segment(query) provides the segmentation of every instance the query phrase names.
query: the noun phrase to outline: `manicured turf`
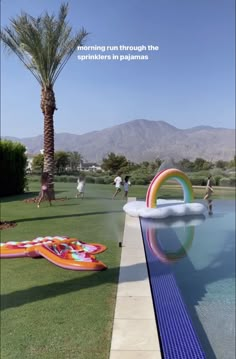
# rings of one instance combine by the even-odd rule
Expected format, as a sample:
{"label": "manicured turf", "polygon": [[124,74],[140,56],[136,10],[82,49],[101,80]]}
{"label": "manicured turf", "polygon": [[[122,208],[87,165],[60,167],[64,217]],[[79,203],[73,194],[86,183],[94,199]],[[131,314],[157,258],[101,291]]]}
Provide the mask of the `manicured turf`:
{"label": "manicured turf", "polygon": [[108,358],[113,319],[119,268],[120,252],[118,241],[123,237],[124,215],[122,208],[124,201],[119,200],[111,201],[111,195],[114,188],[106,189],[101,186],[87,186],[86,198],[82,200],[74,198],[74,184],[56,184],[57,198],[68,196],[67,200],[54,202],[52,207],[45,201],[38,210],[35,203],[25,203],[22,196],[5,198],[2,204],[1,219],[17,222],[17,227],[1,231],[1,241],[12,241],[30,240],[38,236],[55,235],[66,235],[78,238],[86,242],[95,242],[102,243],[108,246],[108,250],[96,256],[110,268],[102,272],[86,272],[70,271],[59,268],[44,259],[9,259],[1,260],[1,315],[1,359],[42,358],[47,359],[60,358],[99,359]]}
{"label": "manicured turf", "polygon": [[[121,198],[121,194],[115,200],[111,200],[114,185],[86,185],[85,199],[75,199],[76,184],[70,183],[55,183],[56,197],[65,199],[54,201],[52,207],[45,201],[38,210],[35,203],[27,203],[22,200],[38,195],[38,183],[30,183],[31,193],[21,196],[3,198],[1,208],[1,220],[17,222],[17,227],[1,231],[1,242],[30,240],[38,236],[55,235],[66,235],[77,238],[86,242],[95,242],[102,243],[108,246],[108,250],[96,256],[107,265],[109,269],[102,272],[80,272],[64,270],[50,263],[44,259],[19,259],[1,260],[1,359],[41,358],[46,359],[107,359],[109,355],[118,277],[119,272],[120,250],[117,244],[123,236],[124,220],[125,216],[122,208],[125,202]],[[180,187],[167,185],[160,189],[159,197],[168,198],[182,198],[182,191]],[[130,186],[129,196],[145,199],[147,186]],[[220,189],[216,188],[214,194],[215,198],[235,198],[235,189]],[[204,194],[204,188],[194,188],[195,198],[202,198]]]}

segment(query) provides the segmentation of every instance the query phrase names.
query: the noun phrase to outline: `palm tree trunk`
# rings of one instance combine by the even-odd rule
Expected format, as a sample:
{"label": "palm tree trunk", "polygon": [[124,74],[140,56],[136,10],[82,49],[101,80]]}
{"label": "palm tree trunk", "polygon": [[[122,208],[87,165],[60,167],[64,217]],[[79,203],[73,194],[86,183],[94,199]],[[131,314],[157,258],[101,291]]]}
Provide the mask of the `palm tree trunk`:
{"label": "palm tree trunk", "polygon": [[44,116],[44,172],[49,172],[50,185],[51,199],[55,199],[54,184],[54,123],[53,118],[54,112],[56,108],[55,97],[54,92],[52,87],[42,87],[41,94],[41,106],[42,112]]}

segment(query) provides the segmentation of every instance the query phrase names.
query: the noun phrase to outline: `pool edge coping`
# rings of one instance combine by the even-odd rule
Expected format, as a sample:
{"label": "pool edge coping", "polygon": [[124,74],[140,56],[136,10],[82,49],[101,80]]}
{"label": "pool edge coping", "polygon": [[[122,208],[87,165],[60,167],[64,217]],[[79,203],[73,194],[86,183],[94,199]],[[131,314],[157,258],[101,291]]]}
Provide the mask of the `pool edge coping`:
{"label": "pool edge coping", "polygon": [[[123,239],[121,250],[120,273],[117,288],[117,293],[112,333],[110,353],[109,359],[117,359],[121,358],[126,359],[144,357],[148,359],[161,359],[162,357],[152,296],[143,242],[139,219],[138,217],[131,217],[126,214],[125,221]],[[136,200],[136,198],[129,197],[128,201]]]}

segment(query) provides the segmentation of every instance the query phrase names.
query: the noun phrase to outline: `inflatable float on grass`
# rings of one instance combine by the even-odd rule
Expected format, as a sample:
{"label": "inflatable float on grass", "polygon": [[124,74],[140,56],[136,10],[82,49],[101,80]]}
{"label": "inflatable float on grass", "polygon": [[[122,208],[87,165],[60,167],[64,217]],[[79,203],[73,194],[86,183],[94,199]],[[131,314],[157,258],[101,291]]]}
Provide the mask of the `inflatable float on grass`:
{"label": "inflatable float on grass", "polygon": [[[192,187],[191,183],[189,179],[185,174],[186,173],[174,168],[161,171],[154,177],[149,186],[147,191],[146,198],[146,202],[142,201],[136,201],[128,202],[123,208],[124,211],[131,216],[137,217],[139,216],[145,218],[156,218],[161,219],[174,216],[199,215],[204,213],[206,211],[206,207],[200,203],[193,203],[194,196]],[[175,180],[181,185],[183,192],[184,196],[184,200],[169,200],[157,199],[158,191],[163,184],[170,179]]]}
{"label": "inflatable float on grass", "polygon": [[87,270],[103,270],[107,268],[105,264],[100,261],[98,261],[94,255],[104,251],[108,248],[102,244],[94,243],[85,243],[75,238],[55,236],[54,237],[48,236],[46,237],[38,237],[31,241],[13,242],[0,243],[0,258],[5,259],[14,258],[29,257],[34,258],[43,257],[54,264],[62,268],[72,270],[78,270],[82,271]]}

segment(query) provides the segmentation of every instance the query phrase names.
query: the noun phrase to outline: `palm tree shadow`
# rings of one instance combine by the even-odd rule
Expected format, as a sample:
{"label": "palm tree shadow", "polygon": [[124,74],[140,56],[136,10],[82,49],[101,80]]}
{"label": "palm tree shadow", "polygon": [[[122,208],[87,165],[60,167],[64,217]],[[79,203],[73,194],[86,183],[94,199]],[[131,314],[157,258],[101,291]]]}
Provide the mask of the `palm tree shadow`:
{"label": "palm tree shadow", "polygon": [[[19,307],[23,305],[55,297],[89,288],[98,286],[109,283],[116,284],[118,283],[118,279],[120,267],[115,267],[99,272],[94,272],[80,278],[76,278],[64,281],[42,285],[36,286],[22,290],[16,291],[6,294],[1,295],[1,311],[11,308]],[[132,281],[133,277],[132,273],[138,272],[144,274],[139,277],[139,281],[147,278],[147,272],[142,270],[146,264],[142,263],[133,265],[124,267],[122,267],[126,270],[131,270],[131,275],[128,279],[122,280],[125,282]]]}
{"label": "palm tree shadow", "polygon": [[11,196],[1,197],[1,203],[6,203],[15,201],[19,200],[22,201],[29,200],[29,199],[37,197],[39,194],[39,192],[27,192],[27,193],[15,195]]}
{"label": "palm tree shadow", "polygon": [[98,215],[108,214],[117,213],[124,213],[123,210],[109,210],[107,211],[100,211],[94,212],[78,213],[65,215],[49,216],[34,218],[29,218],[17,219],[13,221],[17,223],[32,221],[41,220],[45,219],[46,220],[64,218],[83,217],[83,216]]}
{"label": "palm tree shadow", "polygon": [[[16,201],[23,201],[27,202],[27,199],[29,203],[35,199],[38,198],[40,191],[33,191],[31,192],[26,192],[22,194],[19,194],[10,196],[10,195],[5,197],[1,197],[1,203],[6,203]],[[57,194],[61,193],[65,193],[65,191],[57,191],[56,190]]]}

